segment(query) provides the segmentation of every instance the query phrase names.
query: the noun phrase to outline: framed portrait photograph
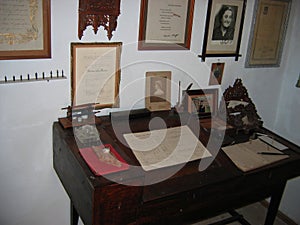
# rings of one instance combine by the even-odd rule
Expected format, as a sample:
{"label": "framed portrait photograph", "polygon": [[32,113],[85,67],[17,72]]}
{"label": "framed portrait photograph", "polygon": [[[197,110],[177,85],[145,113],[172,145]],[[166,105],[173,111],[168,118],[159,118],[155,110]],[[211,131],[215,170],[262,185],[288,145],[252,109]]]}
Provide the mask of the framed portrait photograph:
{"label": "framed portrait photograph", "polygon": [[286,31],[288,24],[290,8],[291,8],[291,0],[256,0],[254,13],[251,30],[249,42],[249,46],[246,58],[245,65],[246,68],[255,67],[279,67],[280,65],[282,52],[284,44]]}
{"label": "framed portrait photograph", "polygon": [[244,20],[245,9],[246,5],[246,0],[209,0],[207,14],[205,32],[203,43],[202,54],[200,56],[204,62],[206,57],[235,57],[236,62],[240,54],[239,53],[241,39]]}
{"label": "framed portrait photograph", "polygon": [[75,106],[89,104],[93,103],[97,109],[104,108],[119,107],[119,98],[120,68],[120,62],[122,42],[112,42],[110,43],[71,43],[71,86],[72,105]]}
{"label": "framed portrait photograph", "polygon": [[187,111],[192,114],[198,115],[200,119],[201,118],[209,117],[214,116],[217,114],[218,106],[218,89],[199,89],[195,90],[191,90],[187,91],[188,98],[187,99]]}
{"label": "framed portrait photograph", "polygon": [[224,69],[225,63],[222,63],[218,62],[216,63],[212,63],[211,68],[209,83],[209,85],[220,85],[222,80]]}
{"label": "framed portrait photograph", "polygon": [[165,1],[157,0],[141,0],[140,15],[139,33],[139,37],[138,50],[186,50],[190,49],[190,45],[192,29],[194,6],[194,0],[163,0]]}
{"label": "framed portrait photograph", "polygon": [[3,1],[0,1],[0,60],[24,59],[45,58],[51,58],[51,8],[50,0],[24,0],[12,1],[7,0]]}
{"label": "framed portrait photograph", "polygon": [[157,111],[170,110],[171,108],[171,71],[149,71],[151,72],[146,72],[146,96],[145,100],[146,108],[150,110],[151,111]]}

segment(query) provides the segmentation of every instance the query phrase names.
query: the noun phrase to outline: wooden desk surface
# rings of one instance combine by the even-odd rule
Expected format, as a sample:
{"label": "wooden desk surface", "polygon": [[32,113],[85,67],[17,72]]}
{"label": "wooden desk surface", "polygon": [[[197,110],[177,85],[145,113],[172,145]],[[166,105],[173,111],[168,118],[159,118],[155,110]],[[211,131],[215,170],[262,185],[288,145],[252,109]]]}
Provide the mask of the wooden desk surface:
{"label": "wooden desk surface", "polygon": [[[253,171],[244,173],[237,169],[223,151],[218,151],[217,155],[206,170],[199,171],[199,160],[176,167],[160,169],[148,172],[143,171],[130,149],[123,144],[122,135],[126,126],[127,121],[115,121],[112,127],[109,117],[102,117],[102,124],[97,126],[102,143],[110,143],[131,166],[129,170],[111,174],[105,177],[95,176],[91,171],[79,153],[80,144],[75,141],[72,129],[65,129],[56,121],[53,126],[53,161],[55,170],[61,181],[76,211],[86,225],[119,224],[186,224],[196,220],[203,219],[270,197],[275,200],[270,202],[272,207],[268,215],[266,224],[272,224],[273,218],[277,211],[281,196],[287,180],[300,175],[300,169],[299,165],[300,159],[300,148],[272,133],[274,137],[290,148],[287,152],[291,154],[289,158]],[[179,118],[174,112],[160,112],[152,114],[152,118],[156,116],[162,117],[169,127],[188,124],[192,129],[196,122],[189,116]],[[132,119],[129,125],[133,132],[148,130],[148,123],[151,118]],[[202,130],[199,138],[203,143],[207,143],[210,134]],[[147,185],[150,181],[167,175],[171,177],[158,183]],[[172,174],[174,169],[178,169],[178,173]],[[264,132],[270,132],[264,129]],[[156,125],[158,129],[160,125]]]}

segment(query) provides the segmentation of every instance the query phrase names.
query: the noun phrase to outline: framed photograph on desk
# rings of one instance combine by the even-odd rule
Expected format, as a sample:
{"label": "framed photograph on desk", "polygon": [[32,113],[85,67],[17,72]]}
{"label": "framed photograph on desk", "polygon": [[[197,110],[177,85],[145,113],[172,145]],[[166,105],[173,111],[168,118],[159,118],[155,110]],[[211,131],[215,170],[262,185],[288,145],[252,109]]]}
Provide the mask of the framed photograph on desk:
{"label": "framed photograph on desk", "polygon": [[192,114],[198,115],[199,117],[200,118],[209,117],[213,116],[217,114],[218,100],[218,89],[198,89],[196,90],[191,90],[187,91],[188,98],[187,99],[187,111]]}
{"label": "framed photograph on desk", "polygon": [[26,0],[20,0],[16,1],[0,1],[0,60],[46,58],[51,58],[51,13],[50,6],[51,8],[50,0],[34,0],[30,1]]}
{"label": "framed photograph on desk", "polygon": [[110,43],[71,43],[71,56],[72,71],[71,75],[72,89],[72,106],[94,103],[96,108],[104,108],[119,107],[119,94],[120,72],[120,60],[122,43],[120,42]]}
{"label": "framed photograph on desk", "polygon": [[285,38],[286,31],[288,23],[289,13],[291,5],[291,0],[257,0],[256,3],[254,12],[256,13],[253,18],[251,34],[249,41],[249,46],[246,59],[245,67],[280,67],[281,56]]}
{"label": "framed photograph on desk", "polygon": [[146,95],[145,102],[146,108],[150,110],[151,111],[157,111],[170,110],[171,108],[171,71],[149,71],[151,72],[146,72]]}
{"label": "framed photograph on desk", "polygon": [[192,29],[194,5],[194,0],[174,0],[170,1],[154,0],[141,0],[140,17],[139,33],[139,37],[138,50],[186,50],[190,49],[190,45]]}
{"label": "framed photograph on desk", "polygon": [[237,62],[239,55],[240,43],[241,41],[244,18],[246,4],[246,0],[209,0],[208,4],[206,24],[205,30],[205,34],[203,42],[202,55],[199,56],[204,62],[206,57],[234,57]]}

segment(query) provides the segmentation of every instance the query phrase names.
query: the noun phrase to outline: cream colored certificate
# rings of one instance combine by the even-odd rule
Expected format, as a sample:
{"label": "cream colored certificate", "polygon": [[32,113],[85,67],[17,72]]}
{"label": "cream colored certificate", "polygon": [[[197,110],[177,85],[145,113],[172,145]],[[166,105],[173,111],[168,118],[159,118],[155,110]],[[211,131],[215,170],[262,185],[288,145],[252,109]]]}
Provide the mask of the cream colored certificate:
{"label": "cream colored certificate", "polygon": [[189,162],[195,160],[212,156],[210,153],[203,145],[190,129],[188,126],[181,126],[177,127],[157,130],[153,130],[144,132],[124,134],[124,137],[128,144],[131,149],[145,171],[149,171],[155,169],[166,167]]}
{"label": "cream colored certificate", "polygon": [[285,22],[287,18],[286,12],[288,7],[288,2],[262,1],[258,10],[257,21],[255,29],[252,55],[251,58],[251,63],[261,63],[265,64],[272,63],[276,63],[278,59],[281,47],[280,42],[282,39],[284,27]]}
{"label": "cream colored certificate", "polygon": [[42,13],[43,8],[41,0],[34,0],[30,1],[26,0],[0,0],[0,50],[29,50],[33,49],[37,50],[43,50],[43,27],[42,20],[43,22]]}
{"label": "cream colored certificate", "polygon": [[157,0],[148,0],[148,7],[146,28],[145,43],[171,43],[184,44],[185,40],[186,26],[188,7],[188,0],[163,0],[165,1]]}
{"label": "cream colored certificate", "polygon": [[106,104],[114,102],[114,93],[113,93],[115,82],[114,77],[116,69],[115,67],[116,51],[115,51],[108,47],[95,47],[93,48],[78,48],[76,53],[77,57],[76,68],[77,66],[77,74],[76,81],[77,85],[76,104],[77,105],[95,102],[98,102],[102,104]]}

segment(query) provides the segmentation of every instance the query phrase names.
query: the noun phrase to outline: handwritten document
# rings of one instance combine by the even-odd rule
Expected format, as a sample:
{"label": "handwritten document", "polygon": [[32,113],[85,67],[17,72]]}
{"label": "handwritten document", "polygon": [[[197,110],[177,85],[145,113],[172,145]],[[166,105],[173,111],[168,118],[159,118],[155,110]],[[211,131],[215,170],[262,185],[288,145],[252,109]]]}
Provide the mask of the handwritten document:
{"label": "handwritten document", "polygon": [[17,50],[38,49],[43,49],[43,41],[42,37],[43,31],[42,4],[42,0],[0,0],[0,46],[1,50]]}
{"label": "handwritten document", "polygon": [[125,139],[144,170],[146,171],[184,163],[195,160],[204,158],[212,156],[210,153],[203,145],[190,129],[188,126],[179,126],[181,127],[176,127],[164,129],[148,131],[144,132],[123,134]]}
{"label": "handwritten document", "polygon": [[76,57],[76,89],[75,104],[78,105],[82,104],[91,103],[110,104],[114,102],[115,92],[115,74],[117,70],[116,65],[116,50],[108,47],[94,47],[88,48],[77,48]]}
{"label": "handwritten document", "polygon": [[167,0],[163,1],[159,0],[148,0],[148,7],[147,18],[146,31],[145,42],[152,43],[156,42],[177,43],[183,44],[185,40],[185,33],[187,17],[188,5],[188,0]]}
{"label": "handwritten document", "polygon": [[287,7],[288,3],[286,2],[272,3],[266,2],[260,6],[259,11],[255,33],[255,39],[253,52],[252,56],[253,60],[267,60],[272,61],[272,60],[276,62],[279,52],[279,48],[282,35],[282,27],[286,19],[286,15],[285,11]]}
{"label": "handwritten document", "polygon": [[[264,166],[278,161],[290,157],[286,155],[258,139],[247,142],[233,145],[224,147],[222,149],[239,169],[245,172]],[[258,152],[263,152],[274,153],[283,154],[281,155],[268,155],[258,154]]]}

